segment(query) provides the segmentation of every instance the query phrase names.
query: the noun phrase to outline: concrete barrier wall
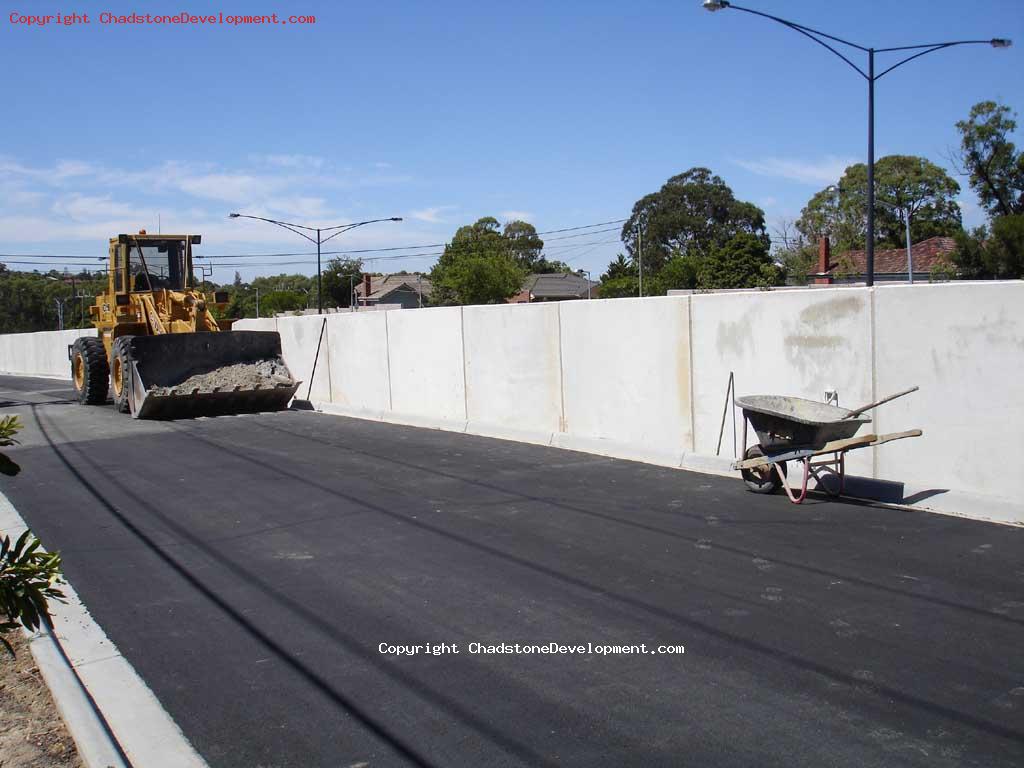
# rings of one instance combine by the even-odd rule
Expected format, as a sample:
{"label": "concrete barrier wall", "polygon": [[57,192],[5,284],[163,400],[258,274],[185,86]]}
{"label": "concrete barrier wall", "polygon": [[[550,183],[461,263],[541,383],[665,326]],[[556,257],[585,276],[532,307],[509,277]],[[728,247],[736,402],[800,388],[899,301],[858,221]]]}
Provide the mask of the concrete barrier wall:
{"label": "concrete barrier wall", "polygon": [[329,356],[331,401],[336,405],[357,414],[361,412],[378,417],[392,408],[388,362],[388,336],[385,312],[358,312],[328,315],[326,342]]}
{"label": "concrete barrier wall", "polygon": [[278,331],[276,318],[261,318],[257,319],[244,319],[235,321],[232,326],[233,330],[273,331]]}
{"label": "concrete barrier wall", "polygon": [[[921,427],[925,437],[849,454],[852,474],[900,482],[913,489],[952,490],[1016,500],[1015,450],[1024,425],[1024,281],[827,289],[565,302],[559,304],[445,308],[329,315],[311,398],[344,413],[533,441],[676,466],[695,466],[715,452],[729,372],[735,372],[737,395],[768,393],[823,399],[826,390],[836,390],[842,406],[853,407],[915,384],[922,391],[877,409],[872,430],[881,433]],[[0,372],[67,377],[66,347],[80,332],[0,335]],[[306,392],[323,317],[311,316],[238,322],[236,329],[279,330],[286,360]],[[722,456],[733,456],[731,415],[723,439]]]}
{"label": "concrete barrier wall", "polygon": [[877,477],[902,480],[929,488],[954,489],[1004,497],[1020,503],[1021,436],[1024,431],[1024,282],[881,287],[875,293],[875,373],[880,396],[917,384],[922,390],[877,409],[876,428],[888,432],[917,427],[925,430],[922,438],[894,443],[877,449]]}
{"label": "concrete barrier wall", "polygon": [[563,378],[564,426],[556,444],[604,453],[601,442],[610,444],[609,455],[621,455],[620,445],[633,446],[644,459],[678,467],[685,452],[692,449],[692,431],[690,389],[689,299],[685,297],[658,297],[646,299],[619,299],[565,302],[560,304],[561,344]]}
{"label": "concrete barrier wall", "polygon": [[73,330],[0,335],[0,373],[70,379],[70,363],[68,356],[67,347],[81,336],[95,336],[97,331],[88,329],[71,329]]}
{"label": "concrete barrier wall", "polygon": [[562,383],[559,335],[559,306],[555,304],[535,304],[527,306],[505,305],[464,307],[463,314],[467,415],[471,431],[483,434],[508,435],[539,442],[550,442],[551,435],[562,430]]}
{"label": "concrete barrier wall", "polygon": [[418,423],[466,424],[466,398],[462,327],[463,307],[444,307],[431,309],[394,311],[382,313],[385,317],[391,393],[391,410],[395,413],[414,417]]}
{"label": "concrete barrier wall", "polygon": [[321,401],[331,399],[330,374],[330,364],[326,331],[324,324],[325,316],[300,316],[276,319],[277,330],[280,335],[283,355],[293,377],[302,382],[296,396],[303,399],[309,399]]}
{"label": "concrete barrier wall", "polygon": [[[715,454],[730,371],[734,373],[736,395],[785,394],[822,402],[826,389],[838,392],[840,405],[851,408],[872,402],[871,341],[871,297],[868,288],[837,288],[820,290],[692,295],[691,299],[695,436],[694,449],[699,454]],[[847,458],[850,472],[868,477],[873,470],[871,450],[852,451]],[[722,455],[734,456],[732,414],[728,414],[722,445]],[[741,416],[737,413],[737,443],[741,438]],[[750,431],[748,445],[757,444],[756,435]]]}

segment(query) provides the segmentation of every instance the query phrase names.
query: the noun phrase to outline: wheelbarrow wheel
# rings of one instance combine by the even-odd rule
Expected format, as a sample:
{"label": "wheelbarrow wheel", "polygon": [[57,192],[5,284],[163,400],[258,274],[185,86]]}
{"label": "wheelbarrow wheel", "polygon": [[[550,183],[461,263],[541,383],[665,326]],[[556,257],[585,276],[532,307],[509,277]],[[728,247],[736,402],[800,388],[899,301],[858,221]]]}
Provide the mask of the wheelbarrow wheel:
{"label": "wheelbarrow wheel", "polygon": [[[779,477],[775,471],[772,464],[769,464],[754,468],[741,470],[741,475],[749,490],[755,493],[764,494],[770,494],[779,489],[781,485]],[[760,458],[764,453],[760,446],[752,446],[745,451],[744,459]],[[787,474],[786,461],[776,462],[783,475]]]}

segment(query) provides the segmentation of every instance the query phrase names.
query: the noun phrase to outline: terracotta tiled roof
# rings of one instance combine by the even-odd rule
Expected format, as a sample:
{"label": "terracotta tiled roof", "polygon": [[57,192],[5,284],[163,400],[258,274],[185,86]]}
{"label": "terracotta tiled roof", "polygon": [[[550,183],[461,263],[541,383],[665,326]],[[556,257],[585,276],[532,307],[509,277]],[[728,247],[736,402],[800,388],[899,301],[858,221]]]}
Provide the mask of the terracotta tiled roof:
{"label": "terracotta tiled roof", "polygon": [[[955,240],[951,237],[936,236],[911,245],[914,272],[928,272],[938,261],[949,261],[956,248]],[[875,275],[907,273],[907,256],[905,247],[897,249],[875,250]],[[845,257],[851,259],[857,272],[861,274],[866,273],[866,253],[862,250],[844,252],[837,257],[833,257],[829,272],[834,272],[840,262]]]}

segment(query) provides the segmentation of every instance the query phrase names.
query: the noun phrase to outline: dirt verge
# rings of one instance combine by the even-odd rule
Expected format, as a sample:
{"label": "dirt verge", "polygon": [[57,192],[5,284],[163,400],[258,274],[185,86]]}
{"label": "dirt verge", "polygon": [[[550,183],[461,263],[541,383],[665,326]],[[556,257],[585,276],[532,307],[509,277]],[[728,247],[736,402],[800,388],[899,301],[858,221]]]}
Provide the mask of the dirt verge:
{"label": "dirt verge", "polygon": [[17,656],[13,659],[5,649],[0,648],[0,768],[82,768],[83,764],[79,757],[74,743],[58,711],[50,693],[36,665],[27,641],[19,631],[4,635],[15,648]]}

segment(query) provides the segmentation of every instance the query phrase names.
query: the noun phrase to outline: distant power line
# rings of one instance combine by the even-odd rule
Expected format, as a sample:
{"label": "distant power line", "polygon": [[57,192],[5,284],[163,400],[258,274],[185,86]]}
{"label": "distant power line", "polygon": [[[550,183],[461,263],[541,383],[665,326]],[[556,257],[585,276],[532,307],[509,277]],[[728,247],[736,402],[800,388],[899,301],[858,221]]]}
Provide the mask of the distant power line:
{"label": "distant power line", "polygon": [[[274,268],[296,266],[309,266],[316,261],[316,252],[290,252],[286,253],[251,253],[208,255],[196,253],[197,267],[204,264],[207,269],[220,271],[242,267],[261,268]],[[566,254],[584,249],[564,261],[573,261],[603,245],[618,242],[618,238],[547,245],[553,241],[565,241],[618,231],[618,227],[610,226],[623,223],[627,218],[536,232],[538,236],[555,234],[561,236],[547,238],[542,252],[565,250]],[[72,268],[82,271],[105,272],[107,257],[48,254],[0,254],[0,262],[10,265],[32,266],[47,271],[58,271]],[[427,259],[441,256],[450,243],[434,243],[380,248],[323,251],[321,256],[360,256],[362,261],[370,262]],[[421,251],[427,249],[443,249],[419,253],[395,253],[401,251]],[[289,259],[293,260],[253,261],[249,259]],[[463,253],[483,252],[463,248],[459,249]],[[378,253],[390,254],[379,256],[361,256]],[[81,260],[90,260],[87,264]]]}
{"label": "distant power line", "polygon": [[[261,262],[223,260],[240,257],[207,257],[205,263],[209,266],[219,268],[293,266],[310,264],[315,263],[315,256],[311,259],[307,259],[287,261]],[[437,257],[442,255],[445,251],[437,251],[428,253],[370,257],[361,260],[367,262],[405,260]],[[588,246],[597,246],[620,241],[616,238],[589,242],[557,245],[543,248],[545,253],[549,250],[582,248]],[[460,249],[460,253],[469,254],[486,252],[479,249]]]}
{"label": "distant power line", "polygon": [[[596,234],[603,232],[615,231],[617,228],[598,230],[594,228],[626,222],[627,218],[591,224],[550,230],[535,233],[539,235],[556,234],[573,231],[588,230],[592,231],[560,238],[550,238],[550,240],[559,240]],[[425,244],[366,249],[352,249],[340,251],[325,251],[320,255],[337,255],[388,252],[434,248],[444,248],[448,243]],[[288,252],[284,253],[235,254],[202,254],[201,258],[211,259],[230,258],[263,258],[315,256],[315,252]],[[92,259],[99,261],[106,261],[108,257],[99,257],[87,255],[67,255],[22,253],[20,254],[0,254],[0,259],[19,259],[30,258],[71,260]]]}

